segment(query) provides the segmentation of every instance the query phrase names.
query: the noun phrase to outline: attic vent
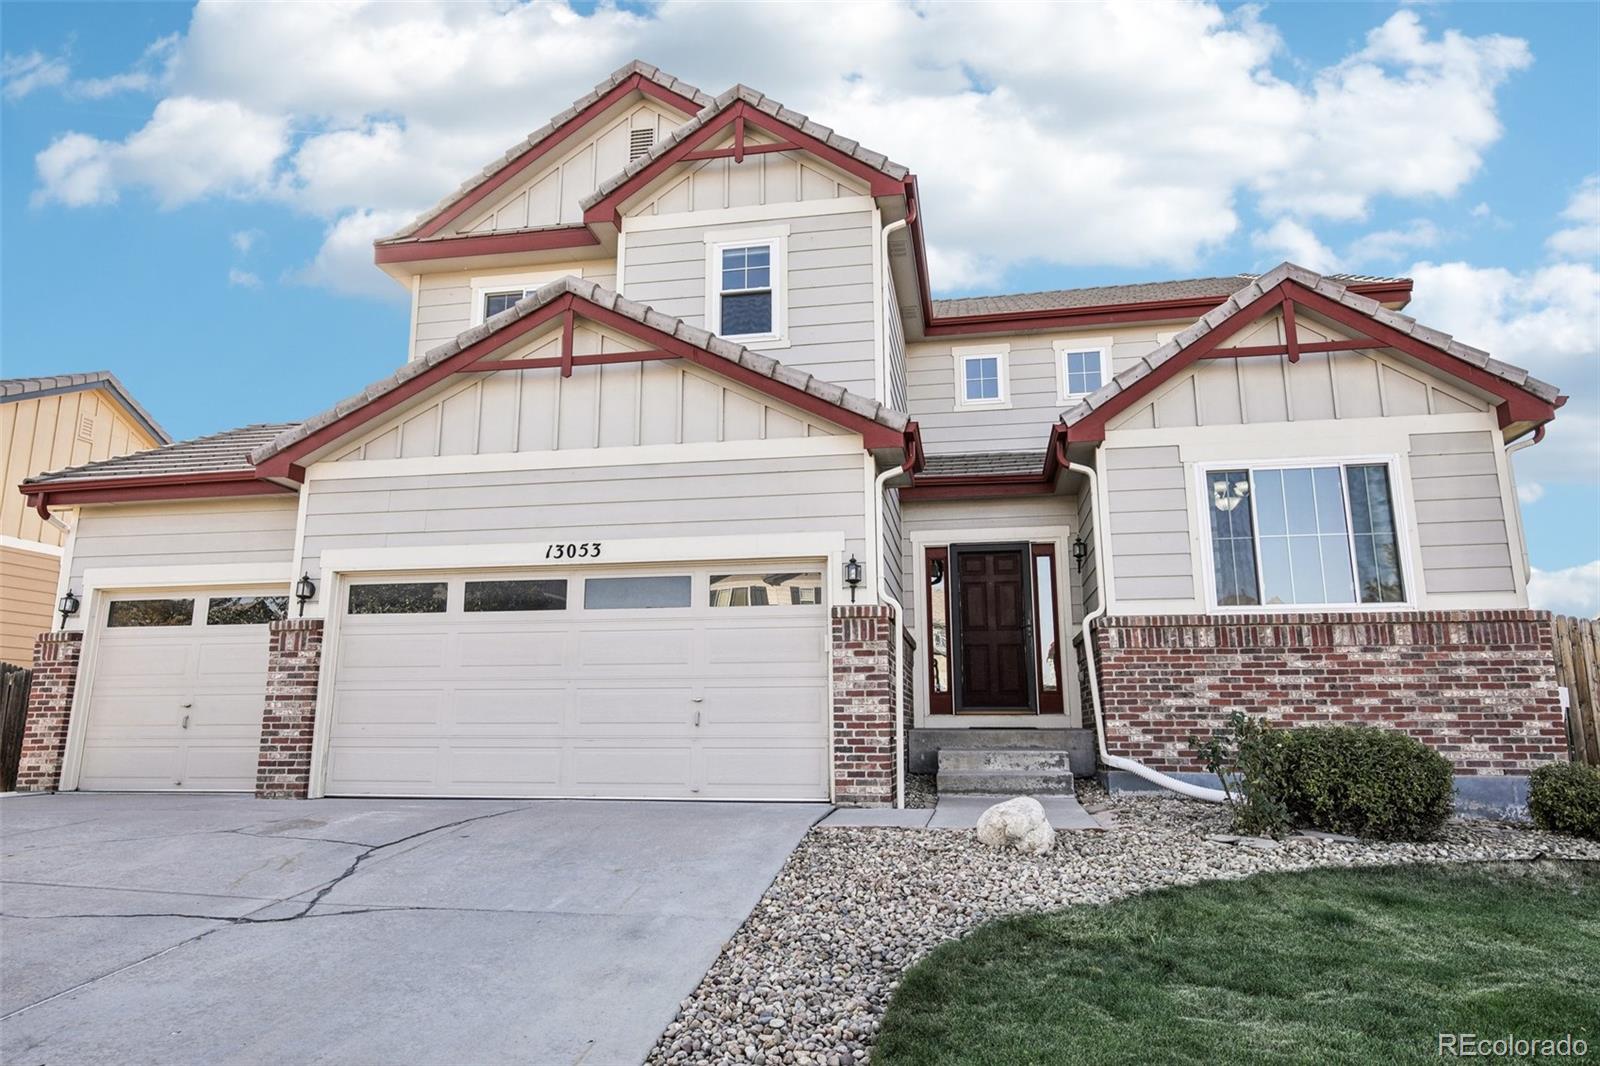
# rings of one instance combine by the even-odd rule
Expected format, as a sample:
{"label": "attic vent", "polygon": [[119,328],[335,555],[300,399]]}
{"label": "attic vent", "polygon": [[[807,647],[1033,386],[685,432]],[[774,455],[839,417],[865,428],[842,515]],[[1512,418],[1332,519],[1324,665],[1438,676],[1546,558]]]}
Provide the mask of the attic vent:
{"label": "attic vent", "polygon": [[89,415],[85,415],[80,417],[77,433],[77,437],[80,441],[93,443],[94,431],[95,425],[93,417]]}
{"label": "attic vent", "polygon": [[629,162],[634,161],[648,154],[653,147],[655,139],[655,130],[651,128],[634,129],[630,132],[629,149]]}

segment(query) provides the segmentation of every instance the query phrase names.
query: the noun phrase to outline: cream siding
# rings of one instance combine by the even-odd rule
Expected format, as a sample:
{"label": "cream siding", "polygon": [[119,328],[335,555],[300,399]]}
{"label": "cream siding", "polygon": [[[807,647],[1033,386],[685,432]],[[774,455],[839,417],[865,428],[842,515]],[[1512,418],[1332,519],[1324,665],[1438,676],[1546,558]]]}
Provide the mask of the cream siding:
{"label": "cream siding", "polygon": [[526,275],[554,278],[564,274],[575,276],[612,290],[616,288],[616,266],[612,259],[531,265],[526,268],[499,271],[473,270],[419,275],[410,358],[414,360],[483,320],[473,305],[475,279],[493,286],[498,277],[510,288]]}
{"label": "cream siding", "polygon": [[1487,430],[1469,432],[1413,433],[1410,437],[1409,466],[1426,591],[1432,593],[1500,593],[1516,591],[1511,533],[1502,501],[1512,496],[1500,479],[1495,435]]}
{"label": "cream siding", "polygon": [[1087,551],[1081,571],[1077,570],[1076,563],[1069,559],[1063,565],[1073,567],[1073,582],[1077,592],[1074,598],[1075,609],[1072,619],[1074,623],[1081,623],[1085,615],[1095,610],[1100,604],[1098,558],[1095,548],[1095,503],[1092,495],[1085,487],[1078,497],[1076,536],[1083,539]]}
{"label": "cream siding", "polygon": [[906,607],[905,581],[903,568],[904,548],[903,516],[898,489],[890,488],[885,491],[883,538],[881,552],[885,573],[885,580],[891,597]]}
{"label": "cream siding", "polygon": [[25,666],[31,665],[33,645],[38,634],[53,628],[60,560],[58,555],[24,550],[7,545],[0,545],[0,600],[4,609],[0,611],[0,661]]}
{"label": "cream siding", "polygon": [[[878,300],[874,291],[873,262],[876,229],[872,214],[866,210],[814,215],[800,214],[781,220],[789,226],[786,284],[788,345],[768,352],[786,366],[807,371],[866,397],[873,394],[875,375],[874,323]],[[749,226],[696,224],[690,215],[681,228],[629,231],[624,227],[626,244],[622,288],[629,298],[703,328],[707,299],[706,240],[720,232],[736,233]]]}

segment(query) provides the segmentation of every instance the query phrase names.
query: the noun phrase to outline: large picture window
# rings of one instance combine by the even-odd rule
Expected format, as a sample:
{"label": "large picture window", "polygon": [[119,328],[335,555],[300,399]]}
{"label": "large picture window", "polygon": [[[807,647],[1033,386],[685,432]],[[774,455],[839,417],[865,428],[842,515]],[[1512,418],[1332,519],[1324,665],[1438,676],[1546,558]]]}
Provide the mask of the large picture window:
{"label": "large picture window", "polygon": [[1382,463],[1343,463],[1300,466],[1216,469],[1205,471],[1204,492],[1209,525],[1213,586],[1216,606],[1404,604],[1405,588],[1389,465]]}

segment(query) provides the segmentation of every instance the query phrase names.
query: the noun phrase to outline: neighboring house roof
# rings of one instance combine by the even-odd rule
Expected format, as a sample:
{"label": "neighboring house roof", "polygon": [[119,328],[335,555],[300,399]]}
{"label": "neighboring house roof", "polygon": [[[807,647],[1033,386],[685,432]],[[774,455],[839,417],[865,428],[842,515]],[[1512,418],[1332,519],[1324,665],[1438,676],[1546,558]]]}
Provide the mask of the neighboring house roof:
{"label": "neighboring house roof", "polygon": [[108,390],[129,415],[159,444],[171,443],[172,437],[131,394],[112,372],[102,371],[36,377],[0,379],[0,403],[11,402],[69,392],[100,388]]}
{"label": "neighboring house roof", "polygon": [[587,122],[595,113],[610,105],[606,102],[624,83],[632,82],[631,88],[646,82],[701,109],[712,102],[709,96],[694,86],[639,60],[633,60],[619,68],[537,130],[512,147],[402,229],[377,243],[388,243],[418,236],[418,232],[514,164],[530,161],[529,156],[548,142],[561,140]]}
{"label": "neighboring house roof", "polygon": [[203,473],[254,473],[250,457],[251,451],[296,425],[292,422],[250,425],[145,451],[45,473],[26,479],[23,485],[58,485],[67,483],[125,478],[145,478]]}
{"label": "neighboring house roof", "polygon": [[957,476],[1009,474],[1037,474],[1044,469],[1045,453],[1040,451],[934,454],[927,456],[923,471],[918,476],[918,480]]}
{"label": "neighboring house roof", "polygon": [[1103,433],[1107,417],[1126,409],[1247,323],[1273,311],[1283,301],[1272,294],[1281,288],[1281,297],[1339,317],[1350,318],[1340,307],[1367,317],[1360,325],[1377,347],[1393,347],[1437,365],[1446,372],[1511,402],[1518,392],[1535,402],[1528,404],[1507,403],[1501,415],[1503,427],[1510,421],[1546,422],[1565,400],[1556,387],[1531,376],[1526,370],[1494,359],[1483,351],[1458,342],[1449,335],[1419,324],[1414,318],[1388,309],[1335,280],[1286,262],[1239,289],[1224,302],[1132,366],[1115,375],[1111,381],[1060,416],[1071,440],[1092,439],[1070,431],[1084,425],[1090,433]]}
{"label": "neighboring house roof", "polygon": [[[1034,312],[1124,304],[1212,298],[1222,301],[1253,281],[1258,275],[1242,273],[1232,275],[997,295],[933,300],[934,316],[940,318]],[[1341,284],[1410,284],[1408,278],[1344,274],[1332,274],[1325,277]]]}

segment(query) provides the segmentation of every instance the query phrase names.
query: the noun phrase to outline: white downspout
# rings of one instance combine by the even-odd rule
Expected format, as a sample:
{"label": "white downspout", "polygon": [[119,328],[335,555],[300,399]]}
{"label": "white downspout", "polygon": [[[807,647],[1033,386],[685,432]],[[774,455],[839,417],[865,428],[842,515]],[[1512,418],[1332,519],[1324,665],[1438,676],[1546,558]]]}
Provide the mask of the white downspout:
{"label": "white downspout", "polygon": [[[881,230],[880,264],[881,270],[878,280],[878,291],[874,296],[879,305],[880,313],[885,319],[875,354],[875,398],[886,406],[890,404],[888,393],[888,346],[887,337],[888,329],[887,316],[892,309],[883,306],[885,282],[890,269],[889,254],[889,237],[908,226],[909,217],[890,223]],[[898,308],[893,308],[894,313],[898,314]]]}
{"label": "white downspout", "polygon": [[1528,548],[1520,500],[1516,494],[1516,473],[1512,458],[1515,453],[1541,442],[1545,435],[1546,429],[1545,424],[1539,424],[1533,433],[1504,447],[1508,472],[1512,485],[1512,500],[1515,505],[1514,510],[1523,563],[1524,584],[1531,580],[1531,557]]}
{"label": "white downspout", "polygon": [[[1159,772],[1129,758],[1108,754],[1093,642],[1092,623],[1107,612],[1106,588],[1099,588],[1098,606],[1086,615],[1082,624],[1083,648],[1087,664],[1099,757],[1104,765],[1126,771],[1161,787],[1191,798],[1220,803],[1229,801],[1227,794],[1222,790],[1192,784]],[[1068,461],[1065,454],[1065,444],[1057,444],[1061,467],[1086,476],[1092,500],[1098,501],[1096,472],[1092,467]],[[1106,516],[1095,514],[1092,529],[1093,548],[1096,560],[1102,560],[1100,534]],[[1097,583],[1104,572],[1103,562],[1096,570]]]}
{"label": "white downspout", "polygon": [[875,509],[874,537],[872,555],[879,588],[879,600],[891,608],[894,622],[892,672],[891,676],[895,695],[895,760],[896,770],[895,807],[903,810],[905,777],[904,756],[904,662],[903,608],[899,600],[889,594],[884,563],[884,492],[887,481],[904,473],[914,464],[915,456],[909,452],[904,466],[890,468],[881,473],[874,482]]}

